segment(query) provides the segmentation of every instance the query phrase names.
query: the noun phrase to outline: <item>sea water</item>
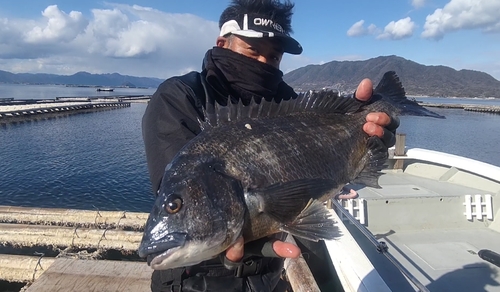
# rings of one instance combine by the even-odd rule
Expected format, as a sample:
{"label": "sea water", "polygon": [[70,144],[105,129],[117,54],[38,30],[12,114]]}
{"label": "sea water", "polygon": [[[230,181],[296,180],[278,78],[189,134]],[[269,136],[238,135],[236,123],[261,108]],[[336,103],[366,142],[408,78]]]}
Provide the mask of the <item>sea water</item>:
{"label": "sea water", "polygon": [[[128,108],[74,115],[45,120],[27,122],[0,126],[0,205],[108,210],[120,210],[150,212],[154,198],[149,180],[141,131],[141,120],[147,104],[134,103]],[[398,132],[407,134],[406,141],[407,147],[420,147],[463,156],[500,166],[500,115],[472,112],[455,109],[429,108],[447,117],[443,120],[431,118],[406,116],[402,117]],[[78,88],[59,86],[0,85],[0,98],[33,99],[52,99],[59,96],[87,96],[100,95],[94,88]],[[500,100],[488,100],[417,98],[417,100],[434,103],[472,103],[500,105]],[[152,94],[155,89],[118,89],[113,93],[102,93],[102,95],[123,94],[127,95],[144,94]]]}

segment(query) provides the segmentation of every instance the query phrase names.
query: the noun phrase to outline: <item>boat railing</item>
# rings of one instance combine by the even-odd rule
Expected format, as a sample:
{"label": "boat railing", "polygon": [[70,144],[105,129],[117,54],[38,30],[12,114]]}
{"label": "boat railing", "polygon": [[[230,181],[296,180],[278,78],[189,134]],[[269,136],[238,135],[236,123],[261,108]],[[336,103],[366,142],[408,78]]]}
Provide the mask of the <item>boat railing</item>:
{"label": "boat railing", "polygon": [[[419,160],[429,162],[455,168],[478,175],[496,182],[500,182],[500,167],[487,163],[461,156],[446,153],[438,151],[419,148],[409,148],[405,146],[403,141],[403,145],[397,145],[389,150],[389,158],[396,161],[410,160],[408,159]],[[402,134],[398,134],[397,141],[400,139]],[[403,149],[398,149],[398,147],[402,147]],[[395,165],[395,169],[399,166]]]}

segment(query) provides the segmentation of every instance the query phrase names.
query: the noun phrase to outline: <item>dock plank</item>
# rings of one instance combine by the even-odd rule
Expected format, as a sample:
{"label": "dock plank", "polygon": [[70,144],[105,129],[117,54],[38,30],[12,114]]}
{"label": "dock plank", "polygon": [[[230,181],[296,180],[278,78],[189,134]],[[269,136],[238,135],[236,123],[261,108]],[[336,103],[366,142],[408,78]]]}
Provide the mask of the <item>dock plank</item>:
{"label": "dock plank", "polygon": [[142,262],[111,261],[105,260],[80,260],[76,259],[58,258],[25,292],[85,292],[99,291],[104,292],[131,291],[138,292],[145,291],[150,291],[150,285],[152,270],[146,263]]}

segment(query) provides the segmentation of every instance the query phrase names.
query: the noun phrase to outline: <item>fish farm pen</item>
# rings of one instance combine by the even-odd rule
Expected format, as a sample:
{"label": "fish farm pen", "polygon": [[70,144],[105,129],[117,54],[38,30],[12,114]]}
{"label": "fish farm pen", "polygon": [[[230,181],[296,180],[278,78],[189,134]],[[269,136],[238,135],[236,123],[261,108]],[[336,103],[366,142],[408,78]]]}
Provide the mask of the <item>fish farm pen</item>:
{"label": "fish farm pen", "polygon": [[75,114],[116,109],[130,107],[132,102],[148,102],[151,96],[146,95],[116,95],[118,96],[102,97],[60,97],[50,100],[15,100],[11,98],[6,98],[0,99],[0,124],[16,123],[34,120],[48,119]]}
{"label": "fish farm pen", "polygon": [[[153,270],[138,256],[137,252],[149,213],[113,211],[86,210],[0,206],[0,291],[48,292],[63,291],[81,292],[94,291],[113,291],[150,292],[151,275]],[[298,259],[285,259],[286,275],[294,291],[320,291],[304,258],[301,255]],[[289,236],[286,241],[294,243],[293,238]]]}
{"label": "fish farm pen", "polygon": [[445,108],[450,109],[462,109],[466,111],[470,111],[487,113],[500,114],[500,106],[477,105],[465,104],[447,104],[427,103],[420,103],[422,106],[429,107]]}
{"label": "fish farm pen", "polygon": [[136,253],[148,214],[132,212],[32,208],[0,206],[0,287],[9,287],[9,291],[44,291],[102,291],[98,288],[106,287],[106,291],[149,291],[149,287],[152,270]]}

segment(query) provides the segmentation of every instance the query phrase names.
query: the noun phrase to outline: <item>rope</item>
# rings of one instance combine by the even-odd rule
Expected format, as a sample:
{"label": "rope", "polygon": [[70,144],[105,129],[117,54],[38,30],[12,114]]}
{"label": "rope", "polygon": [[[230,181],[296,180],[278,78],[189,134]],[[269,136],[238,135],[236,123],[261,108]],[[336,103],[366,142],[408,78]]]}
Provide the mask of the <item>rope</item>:
{"label": "rope", "polygon": [[32,276],[32,281],[36,280],[35,279],[36,273],[38,271],[38,267],[40,267],[41,270],[44,270],[42,266],[41,265],[41,261],[42,257],[46,254],[38,252],[34,252],[34,255],[38,255],[39,257]]}

